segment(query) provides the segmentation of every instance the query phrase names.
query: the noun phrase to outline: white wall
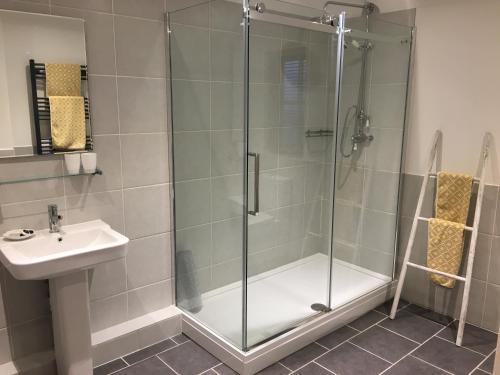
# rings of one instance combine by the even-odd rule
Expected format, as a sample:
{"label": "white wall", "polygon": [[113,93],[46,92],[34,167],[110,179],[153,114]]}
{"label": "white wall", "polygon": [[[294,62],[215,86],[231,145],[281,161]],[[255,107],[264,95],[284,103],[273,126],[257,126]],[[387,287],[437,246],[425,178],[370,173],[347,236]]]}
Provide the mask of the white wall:
{"label": "white wall", "polygon": [[[499,116],[500,102],[500,43],[500,1],[496,0],[445,0],[437,1],[413,1],[417,8],[416,17],[416,47],[414,65],[408,145],[406,161],[406,173],[422,174],[424,170],[429,146],[435,129],[441,128],[443,132],[443,156],[442,167],[451,171],[475,173],[478,166],[480,150],[484,133],[488,131],[492,133],[497,143],[500,138],[500,120]],[[499,169],[500,149],[494,145],[488,167],[487,183],[500,184],[500,173]],[[384,9],[384,3],[392,3],[388,0],[383,0],[380,5]]]}

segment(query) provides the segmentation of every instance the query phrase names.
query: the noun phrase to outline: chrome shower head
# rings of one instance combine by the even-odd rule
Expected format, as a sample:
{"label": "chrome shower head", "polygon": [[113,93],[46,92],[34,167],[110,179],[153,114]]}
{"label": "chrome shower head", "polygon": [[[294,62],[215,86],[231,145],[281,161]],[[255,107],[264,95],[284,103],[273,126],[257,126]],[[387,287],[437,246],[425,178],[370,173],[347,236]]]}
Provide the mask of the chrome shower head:
{"label": "chrome shower head", "polygon": [[322,16],[312,18],[311,21],[315,23],[323,24],[327,25],[336,26],[336,24],[337,18],[325,12]]}

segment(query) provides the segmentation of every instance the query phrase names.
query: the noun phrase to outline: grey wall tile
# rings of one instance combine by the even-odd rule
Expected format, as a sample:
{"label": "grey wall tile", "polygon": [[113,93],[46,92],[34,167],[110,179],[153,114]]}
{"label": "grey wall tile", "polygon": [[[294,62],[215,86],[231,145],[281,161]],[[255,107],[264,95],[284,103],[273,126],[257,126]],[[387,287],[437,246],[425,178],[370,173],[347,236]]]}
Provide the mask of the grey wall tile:
{"label": "grey wall tile", "polygon": [[256,83],[280,83],[281,53],[281,41],[277,39],[257,36],[250,37],[250,81]]}
{"label": "grey wall tile", "polygon": [[499,273],[500,267],[500,237],[493,237],[492,245],[491,250],[491,258],[489,259],[489,263],[488,282],[493,284],[500,285],[500,271]]}
{"label": "grey wall tile", "polygon": [[366,165],[370,168],[375,169],[380,171],[399,172],[401,161],[399,157],[394,157],[394,155],[401,155],[402,130],[392,129],[372,129],[371,132],[377,141],[371,142],[367,149],[367,157]]}
{"label": "grey wall tile", "polygon": [[[210,94],[210,84],[207,82],[181,80],[172,80],[172,90],[174,101],[172,110],[173,124],[173,131],[205,130],[209,130],[210,126],[210,118],[211,110],[210,105],[211,101]],[[212,105],[214,109],[211,116],[216,116],[223,110],[231,106],[230,105],[217,107],[212,100]],[[217,95],[212,99],[216,100],[221,96]],[[233,98],[223,97],[227,100]],[[237,100],[234,100],[235,104],[237,104]]]}
{"label": "grey wall tile", "polygon": [[115,14],[125,15],[139,17],[161,20],[165,19],[164,18],[164,0],[113,0],[113,7]]}
{"label": "grey wall tile", "polygon": [[[174,172],[176,181],[181,181],[185,180],[202,178],[210,176],[211,162],[211,146],[210,142],[211,134],[208,132],[182,132],[173,134],[173,140],[174,144],[173,155],[175,165]],[[226,147],[223,145],[217,145],[220,147]],[[220,152],[225,150],[218,150]]]}
{"label": "grey wall tile", "polygon": [[125,189],[123,193],[124,201],[125,233],[131,239],[163,233],[170,230],[170,197],[168,185],[155,185],[151,186],[129,189]]}
{"label": "grey wall tile", "polygon": [[50,14],[50,8],[48,2],[40,3],[12,0],[0,0],[0,9],[10,10],[24,12]]}
{"label": "grey wall tile", "polygon": [[335,204],[334,215],[334,235],[337,240],[341,240],[350,243],[355,243],[358,227],[360,224],[360,208],[358,207],[343,204],[337,201]]}
{"label": "grey wall tile", "polygon": [[165,80],[161,79],[149,79],[120,77],[118,80],[118,91],[120,122],[120,129],[121,133],[138,133],[163,132],[167,130],[166,123],[167,116],[166,85]]}
{"label": "grey wall tile", "polygon": [[127,289],[134,289],[164,280],[169,279],[171,275],[171,258],[170,235],[169,233],[134,240],[130,242],[126,259],[127,269]]}
{"label": "grey wall tile", "polygon": [[241,83],[225,82],[211,82],[211,90],[209,99],[211,100],[211,110],[210,112],[212,129],[228,129],[243,130],[243,86]]}
{"label": "grey wall tile", "polygon": [[11,348],[13,359],[18,359],[39,352],[49,350],[53,348],[53,340],[51,318],[49,317],[44,317],[19,325],[15,325],[10,329],[9,334],[11,337]]}
{"label": "grey wall tile", "polygon": [[[124,75],[146,77],[166,77],[165,30],[164,23],[160,22],[119,16],[115,16],[115,29],[116,41],[115,41],[117,60],[117,74]],[[134,49],[129,47],[134,45]]]}
{"label": "grey wall tile", "polygon": [[171,24],[176,24],[174,23],[189,25],[198,26],[208,28],[209,26],[209,2],[203,2],[202,4],[196,5],[191,6],[184,9],[179,9],[172,12],[169,8],[173,2],[167,0],[167,11],[170,11],[169,15]]}
{"label": "grey wall tile", "polygon": [[242,173],[243,165],[242,161],[243,147],[243,132],[238,130],[232,131],[218,131],[213,133],[212,138],[212,164],[211,166],[212,176],[218,176]]}
{"label": "grey wall tile", "polygon": [[363,210],[361,242],[363,246],[378,250],[385,253],[392,254],[394,251],[394,246],[396,226],[396,215],[379,211]]}
{"label": "grey wall tile", "polygon": [[302,166],[298,167],[293,167],[280,169],[277,174],[278,184],[278,206],[280,207],[306,203],[305,202],[305,168]]}
{"label": "grey wall tile", "polygon": [[128,320],[145,314],[146,313],[158,310],[167,307],[172,304],[171,282],[169,281],[163,281],[156,284],[149,285],[138,289],[132,290],[128,292]]}
{"label": "grey wall tile", "polygon": [[213,249],[213,256],[212,260],[214,264],[222,263],[241,256],[242,238],[243,234],[242,219],[242,217],[213,223],[213,234],[212,232],[213,241],[212,245]]}
{"label": "grey wall tile", "polygon": [[276,217],[277,221],[276,226],[277,245],[289,242],[296,239],[302,239],[305,234],[305,210],[304,205],[298,205],[294,206],[284,207],[277,210]]}
{"label": "grey wall tile", "polygon": [[243,175],[231,175],[233,176],[228,176],[213,178],[211,180],[212,188],[212,192],[211,196],[212,200],[212,220],[216,221],[238,216],[241,216],[243,212]]}
{"label": "grey wall tile", "polygon": [[167,133],[161,134],[142,134],[124,135],[120,136],[123,174],[123,185],[125,188],[167,183],[169,179],[168,150],[167,143],[168,145]]}
{"label": "grey wall tile", "polygon": [[212,224],[207,224],[180,230],[176,230],[175,236],[176,246],[176,251],[190,251],[192,255],[194,263],[196,269],[206,268],[210,265],[210,261],[212,252]]}
{"label": "grey wall tile", "polygon": [[210,36],[211,50],[210,57],[211,79],[215,81],[224,81],[243,82],[243,50],[241,47],[243,40],[243,35],[230,32],[218,31],[211,31]]}
{"label": "grey wall tile", "polygon": [[10,342],[9,338],[8,331],[5,327],[4,329],[0,329],[0,363],[2,364],[11,361],[12,355],[10,347]]}
{"label": "grey wall tile", "polygon": [[400,176],[399,173],[380,172],[366,169],[365,172],[365,187],[367,190],[367,200],[366,205],[368,208],[396,214],[398,201],[399,181]]}
{"label": "grey wall tile", "polygon": [[[250,129],[249,144],[250,152],[257,152],[260,156],[260,170],[276,169],[278,165],[278,133],[276,129]],[[249,171],[254,172],[254,166],[251,162],[249,166]]]}
{"label": "grey wall tile", "polygon": [[370,95],[370,126],[378,128],[394,128],[403,129],[404,123],[406,96],[406,84],[393,84],[389,85],[372,85]]}
{"label": "grey wall tile", "polygon": [[394,255],[385,252],[381,252],[376,250],[365,247],[361,247],[359,250],[359,265],[367,269],[386,276],[392,277],[393,269],[393,263]]}
{"label": "grey wall tile", "polygon": [[364,169],[353,166],[339,165],[337,175],[338,180],[336,185],[335,198],[339,200],[350,202],[353,204],[361,204],[363,199],[364,177]]}
{"label": "grey wall tile", "polygon": [[213,266],[212,273],[212,287],[213,289],[221,287],[242,280],[242,275],[241,258],[237,258],[227,262],[221,263]]}
{"label": "grey wall tile", "polygon": [[52,5],[60,6],[90,10],[102,12],[112,12],[112,0],[88,0],[84,1],[72,0],[51,0]]}
{"label": "grey wall tile", "polygon": [[175,202],[176,224],[176,228],[179,229],[197,225],[206,224],[210,222],[210,179],[203,179],[201,180],[196,180],[176,183],[175,188]]}
{"label": "grey wall tile", "polygon": [[213,29],[229,31],[242,33],[241,18],[242,4],[235,3],[227,1],[219,0],[214,1],[210,2],[210,10],[212,26]]}
{"label": "grey wall tile", "polygon": [[250,84],[250,90],[249,109],[250,113],[249,117],[250,121],[250,128],[260,128],[275,127],[279,125],[280,105],[280,86],[276,84]]}
{"label": "grey wall tile", "polygon": [[106,76],[99,76],[93,75],[89,77],[89,90],[92,125],[93,135],[110,134],[119,134],[118,113],[117,88],[116,77]]}
{"label": "grey wall tile", "polygon": [[482,324],[484,328],[488,329],[494,332],[498,332],[500,328],[500,286],[491,284],[488,284],[486,292],[485,307]]}
{"label": "grey wall tile", "polygon": [[276,211],[268,211],[266,212],[261,212],[259,217],[249,217],[248,228],[248,248],[249,252],[256,252],[272,248],[276,246],[278,242],[278,239],[276,235],[277,224]]}
{"label": "grey wall tile", "polygon": [[67,220],[62,223],[74,224],[91,220],[102,219],[114,229],[122,233],[124,232],[123,213],[123,200],[121,190],[107,192],[86,194],[67,197]]}
{"label": "grey wall tile", "polygon": [[[86,38],[87,60],[88,67],[91,74],[105,74],[112,75],[116,74],[115,53],[115,46],[113,20],[113,16],[109,14],[92,12],[76,9],[59,7],[53,5],[51,9],[53,14],[70,17],[83,18],[85,21],[85,32]],[[77,0],[72,1],[77,2]]]}
{"label": "grey wall tile", "polygon": [[92,332],[95,332],[123,322],[127,320],[127,293],[116,295],[109,298],[97,300],[90,303],[91,321],[91,326]]}
{"label": "grey wall tile", "polygon": [[210,47],[208,29],[194,27],[176,24],[172,28],[170,36],[171,56],[171,74],[173,79],[208,80],[210,75],[210,66],[209,62],[210,56],[209,45]]}
{"label": "grey wall tile", "polygon": [[91,300],[106,298],[126,291],[127,287],[127,272],[125,259],[122,258],[117,260],[100,264],[91,270],[89,272],[89,291]]}

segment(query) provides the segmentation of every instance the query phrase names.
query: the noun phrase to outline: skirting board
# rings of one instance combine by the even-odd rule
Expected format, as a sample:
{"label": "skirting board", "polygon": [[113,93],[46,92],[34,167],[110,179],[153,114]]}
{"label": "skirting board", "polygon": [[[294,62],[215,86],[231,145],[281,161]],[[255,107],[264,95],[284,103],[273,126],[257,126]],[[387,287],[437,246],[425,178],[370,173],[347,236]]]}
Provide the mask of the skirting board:
{"label": "skirting board", "polygon": [[227,365],[242,375],[252,375],[320,338],[329,332],[342,326],[356,319],[391,298],[395,293],[396,282],[391,282],[385,286],[381,287],[330,312],[319,316],[247,352],[241,351],[191,317],[186,314],[182,314],[182,331],[197,343]]}
{"label": "skirting board", "polygon": [[136,351],[181,333],[181,321],[182,312],[175,306],[168,307],[122,323],[92,334],[92,340],[94,367],[108,362],[125,355]]}

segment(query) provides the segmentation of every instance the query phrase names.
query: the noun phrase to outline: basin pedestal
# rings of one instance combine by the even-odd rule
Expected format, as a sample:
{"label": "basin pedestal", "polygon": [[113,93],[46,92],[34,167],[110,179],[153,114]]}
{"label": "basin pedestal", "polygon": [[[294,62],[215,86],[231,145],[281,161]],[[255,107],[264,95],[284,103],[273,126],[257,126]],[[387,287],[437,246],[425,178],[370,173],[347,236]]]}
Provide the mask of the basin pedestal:
{"label": "basin pedestal", "polygon": [[56,360],[59,375],[92,375],[93,369],[91,339],[90,316],[88,282],[88,270],[83,270],[69,274],[49,279],[52,316]]}

